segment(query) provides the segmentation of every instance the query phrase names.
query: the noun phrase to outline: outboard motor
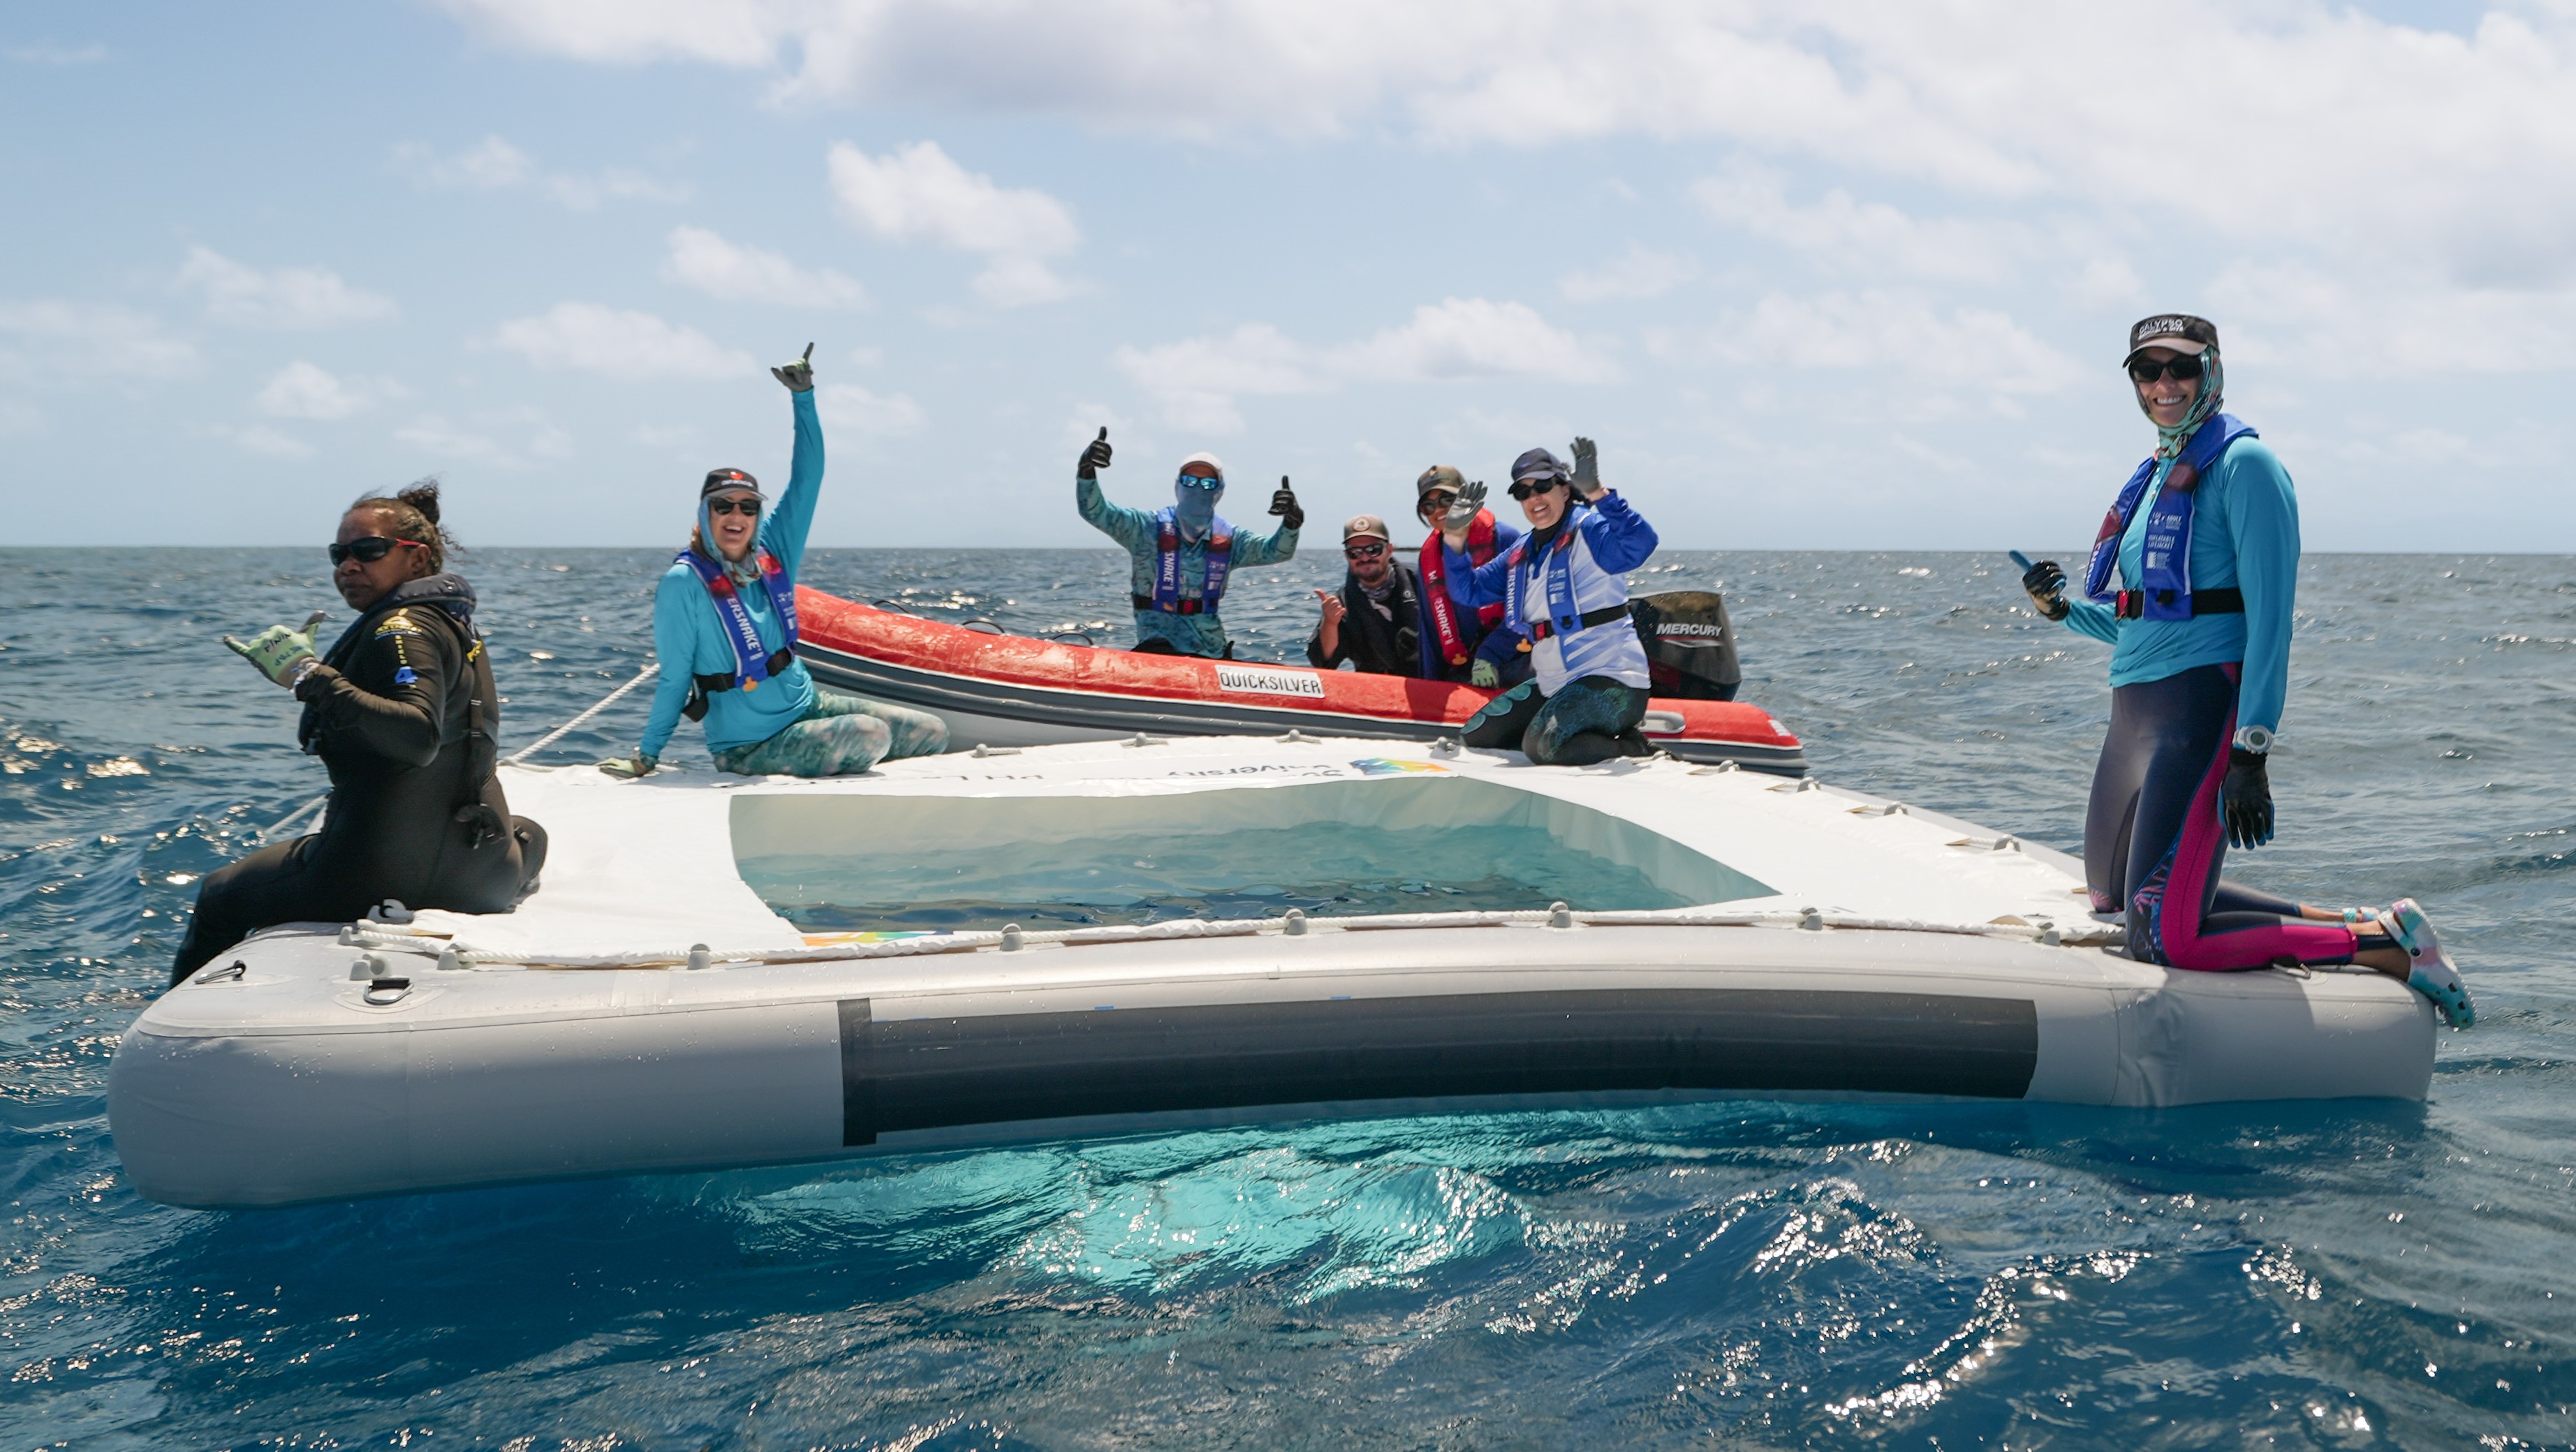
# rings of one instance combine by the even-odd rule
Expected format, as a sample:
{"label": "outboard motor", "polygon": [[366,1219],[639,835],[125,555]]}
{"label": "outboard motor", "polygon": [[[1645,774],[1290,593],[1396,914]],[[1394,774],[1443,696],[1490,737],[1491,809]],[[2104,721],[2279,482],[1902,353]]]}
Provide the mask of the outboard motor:
{"label": "outboard motor", "polygon": [[1742,680],[1735,636],[1721,594],[1709,591],[1678,591],[1635,597],[1630,608],[1648,659],[1652,696],[1681,699],[1733,700]]}

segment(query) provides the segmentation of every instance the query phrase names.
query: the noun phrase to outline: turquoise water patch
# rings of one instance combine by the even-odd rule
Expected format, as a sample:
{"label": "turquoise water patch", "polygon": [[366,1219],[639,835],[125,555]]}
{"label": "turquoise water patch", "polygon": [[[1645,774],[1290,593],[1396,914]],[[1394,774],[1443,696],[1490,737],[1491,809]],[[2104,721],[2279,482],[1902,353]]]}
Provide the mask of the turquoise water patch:
{"label": "turquoise water patch", "polygon": [[1593,910],[1659,909],[1772,895],[1768,886],[1665,837],[1589,808],[1463,776],[1418,774],[1366,780],[1136,796],[1015,798],[743,797],[732,808],[736,862],[745,880],[774,909],[808,931],[998,928],[1006,923],[1071,925],[1276,916],[1294,906],[1318,917],[1434,911],[1539,909],[1557,900]]}

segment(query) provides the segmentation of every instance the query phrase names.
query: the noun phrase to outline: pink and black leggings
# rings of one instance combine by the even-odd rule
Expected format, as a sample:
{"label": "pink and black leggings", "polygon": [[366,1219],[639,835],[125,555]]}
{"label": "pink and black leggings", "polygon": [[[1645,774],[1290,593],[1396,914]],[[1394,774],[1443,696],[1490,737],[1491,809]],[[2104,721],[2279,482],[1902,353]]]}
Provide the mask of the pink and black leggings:
{"label": "pink and black leggings", "polygon": [[2088,886],[2095,911],[2126,910],[2128,956],[2180,969],[2214,971],[2256,969],[2282,962],[2337,963],[2349,961],[2357,948],[2356,933],[2342,924],[2303,920],[2295,903],[2220,880],[2227,845],[2220,812],[2220,791],[2234,734],[2239,665],[2199,666],[2164,679],[2115,687],[2110,727],[2092,789],[2084,844]]}

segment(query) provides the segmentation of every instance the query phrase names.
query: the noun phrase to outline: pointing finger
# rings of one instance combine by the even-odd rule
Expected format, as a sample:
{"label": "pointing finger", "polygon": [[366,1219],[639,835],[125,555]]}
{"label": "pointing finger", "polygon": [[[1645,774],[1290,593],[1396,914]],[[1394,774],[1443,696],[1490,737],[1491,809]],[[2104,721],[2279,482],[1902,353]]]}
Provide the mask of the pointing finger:
{"label": "pointing finger", "polygon": [[813,342],[809,341],[799,361],[810,364],[811,354],[815,345]]}

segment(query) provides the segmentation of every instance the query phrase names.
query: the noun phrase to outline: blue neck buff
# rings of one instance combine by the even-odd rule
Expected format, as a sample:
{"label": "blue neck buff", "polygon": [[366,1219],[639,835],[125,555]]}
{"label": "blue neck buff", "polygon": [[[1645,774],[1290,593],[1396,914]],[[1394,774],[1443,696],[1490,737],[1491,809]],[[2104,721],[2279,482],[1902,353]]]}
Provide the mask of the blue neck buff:
{"label": "blue neck buff", "polygon": [[1175,521],[1184,534],[1193,539],[1204,536],[1211,527],[1215,517],[1216,505],[1223,492],[1223,488],[1206,489],[1187,484],[1176,484],[1175,491],[1176,506]]}

